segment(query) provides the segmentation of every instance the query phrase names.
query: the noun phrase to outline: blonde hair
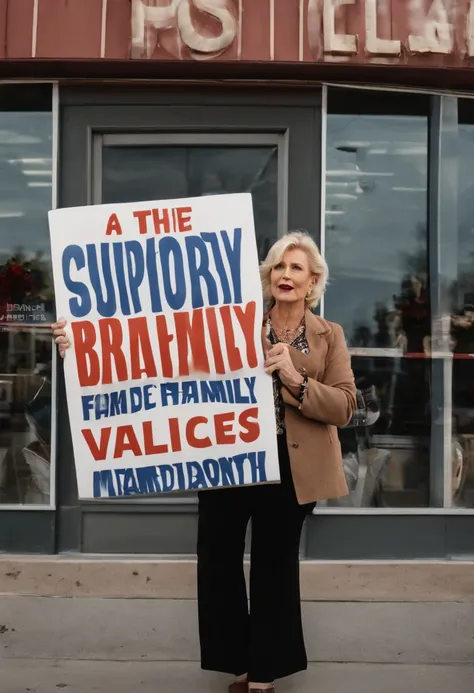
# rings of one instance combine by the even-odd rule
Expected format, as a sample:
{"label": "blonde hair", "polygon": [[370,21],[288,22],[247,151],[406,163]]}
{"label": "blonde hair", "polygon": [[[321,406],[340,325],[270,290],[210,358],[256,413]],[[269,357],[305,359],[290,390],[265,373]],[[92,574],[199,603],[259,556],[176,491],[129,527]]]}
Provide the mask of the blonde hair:
{"label": "blonde hair", "polygon": [[301,249],[307,254],[310,272],[314,275],[318,277],[318,279],[311,291],[305,298],[306,305],[310,308],[314,308],[318,305],[322,295],[326,287],[329,275],[328,267],[320,252],[318,247],[312,238],[308,233],[301,231],[294,231],[285,235],[275,242],[269,251],[265,259],[260,266],[260,272],[263,296],[264,300],[268,301],[272,301],[271,284],[271,274],[272,270],[281,260],[286,252],[293,249]]}

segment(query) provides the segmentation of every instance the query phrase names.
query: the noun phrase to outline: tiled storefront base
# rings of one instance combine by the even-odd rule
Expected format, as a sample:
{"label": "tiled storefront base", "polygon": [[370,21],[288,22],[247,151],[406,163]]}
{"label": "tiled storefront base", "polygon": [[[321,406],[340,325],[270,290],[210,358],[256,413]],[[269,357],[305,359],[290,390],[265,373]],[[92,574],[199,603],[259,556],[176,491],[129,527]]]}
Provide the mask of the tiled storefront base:
{"label": "tiled storefront base", "polygon": [[[196,560],[190,557],[177,558],[124,556],[118,557],[61,555],[57,556],[5,556],[0,559],[0,595],[24,595],[70,597],[117,597],[159,599],[196,599]],[[333,562],[301,561],[302,597],[304,601],[430,602],[474,602],[474,562],[430,561],[391,562],[387,561]]]}

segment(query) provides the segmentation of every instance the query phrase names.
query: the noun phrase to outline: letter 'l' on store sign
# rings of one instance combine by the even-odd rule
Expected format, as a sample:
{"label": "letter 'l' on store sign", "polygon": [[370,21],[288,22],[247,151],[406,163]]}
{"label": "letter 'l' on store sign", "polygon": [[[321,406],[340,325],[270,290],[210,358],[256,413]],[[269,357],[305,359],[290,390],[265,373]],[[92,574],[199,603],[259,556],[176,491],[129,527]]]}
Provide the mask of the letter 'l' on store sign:
{"label": "letter 'l' on store sign", "polygon": [[[474,0],[468,0],[465,11],[456,15],[451,0],[433,0],[428,4],[423,0],[404,2],[400,0],[301,0],[293,2],[288,1],[288,8],[284,10],[298,15],[300,50],[295,50],[295,60],[305,60],[302,45],[307,37],[313,60],[345,61],[349,55],[359,62],[370,62],[373,57],[393,62],[396,57],[432,55],[450,55],[460,50],[460,59],[474,57]],[[277,0],[163,0],[132,0],[132,57],[152,58],[158,48],[177,59],[189,58],[197,60],[216,59],[235,43],[237,47],[236,59],[245,59],[245,45],[256,38],[241,35],[245,30],[241,18],[254,2],[268,5],[268,31],[272,34],[269,39],[270,50],[268,59],[273,61],[275,54],[275,14],[282,5]],[[391,15],[398,15],[397,26],[406,26],[404,35],[396,36],[391,29]],[[350,22],[342,21],[350,15],[351,19],[357,18],[358,33],[350,32]],[[454,33],[463,38],[461,50],[455,46]],[[346,34],[341,29],[341,24],[348,25]]]}

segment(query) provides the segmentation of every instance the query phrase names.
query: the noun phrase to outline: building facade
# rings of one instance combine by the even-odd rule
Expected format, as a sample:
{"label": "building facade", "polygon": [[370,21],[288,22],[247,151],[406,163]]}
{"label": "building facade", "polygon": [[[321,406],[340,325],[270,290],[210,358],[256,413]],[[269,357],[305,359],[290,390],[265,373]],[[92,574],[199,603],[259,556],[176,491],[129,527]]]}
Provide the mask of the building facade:
{"label": "building facade", "polygon": [[319,314],[343,325],[356,378],[369,406],[368,425],[339,432],[351,491],[348,499],[320,504],[307,524],[301,555],[317,559],[470,559],[474,554],[474,190],[474,2],[465,0],[61,0],[0,0],[0,197],[0,551],[21,553],[150,554],[194,555],[197,519],[195,496],[174,494],[160,498],[79,502],[63,378],[48,328],[55,315],[47,216],[52,207],[238,192],[252,192],[260,258],[279,235],[296,228],[307,229],[319,244],[330,266],[331,280]]}

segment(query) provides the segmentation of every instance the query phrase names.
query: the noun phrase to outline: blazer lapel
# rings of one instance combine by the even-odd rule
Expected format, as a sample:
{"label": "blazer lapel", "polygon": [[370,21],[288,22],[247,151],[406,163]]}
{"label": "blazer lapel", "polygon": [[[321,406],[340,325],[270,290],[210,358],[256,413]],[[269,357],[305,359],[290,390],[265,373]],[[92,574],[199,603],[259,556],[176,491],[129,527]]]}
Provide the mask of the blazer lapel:
{"label": "blazer lapel", "polygon": [[315,315],[310,309],[306,309],[305,314],[305,319],[306,331],[307,339],[311,339],[314,336],[329,332],[330,330],[328,323],[320,317]]}

